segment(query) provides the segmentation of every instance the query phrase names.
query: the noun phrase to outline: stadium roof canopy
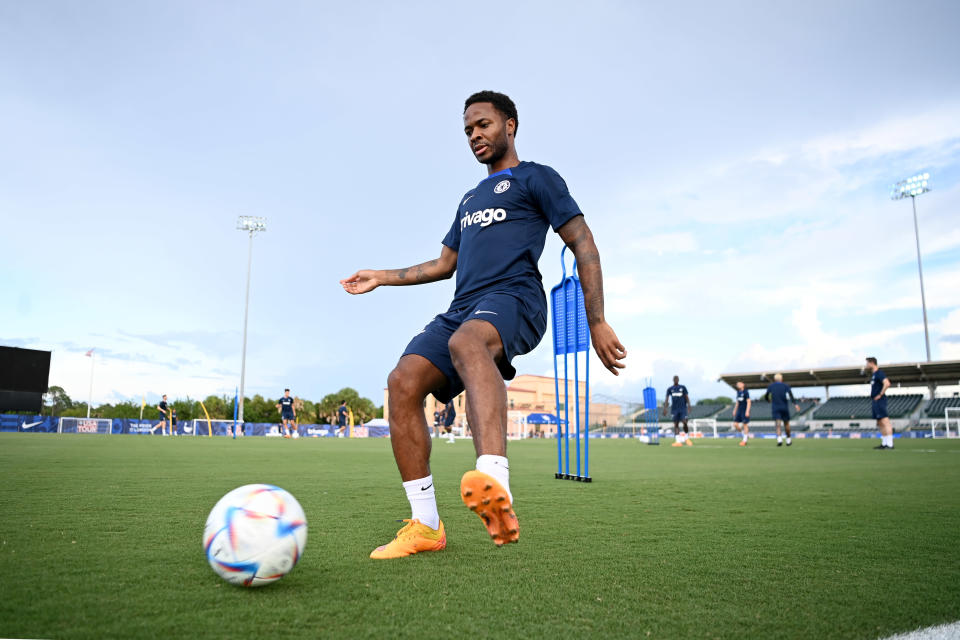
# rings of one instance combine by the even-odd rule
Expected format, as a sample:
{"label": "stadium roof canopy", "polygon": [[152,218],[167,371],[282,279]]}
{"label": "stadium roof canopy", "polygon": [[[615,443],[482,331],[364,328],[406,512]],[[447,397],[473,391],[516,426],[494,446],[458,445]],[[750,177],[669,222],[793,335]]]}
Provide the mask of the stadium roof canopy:
{"label": "stadium roof canopy", "polygon": [[[903,386],[955,385],[960,383],[960,361],[920,362],[892,364],[880,363],[882,369],[887,375],[894,387]],[[863,365],[851,367],[834,367],[794,370],[781,370],[783,381],[793,387],[822,387],[865,384],[869,381],[870,375]],[[734,388],[737,381],[742,380],[748,389],[765,388],[774,380],[775,370],[760,372],[721,374],[719,380]]]}

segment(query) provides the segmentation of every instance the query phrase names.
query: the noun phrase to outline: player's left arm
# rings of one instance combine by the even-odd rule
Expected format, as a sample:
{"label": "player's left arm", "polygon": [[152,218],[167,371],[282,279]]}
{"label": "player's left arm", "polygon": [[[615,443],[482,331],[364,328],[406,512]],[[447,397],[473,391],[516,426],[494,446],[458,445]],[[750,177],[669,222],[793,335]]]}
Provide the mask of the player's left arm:
{"label": "player's left arm", "polygon": [[746,402],[745,417],[749,418],[750,416],[750,412],[752,401],[749,397],[746,400]]}
{"label": "player's left arm", "polygon": [[887,390],[891,385],[889,378],[883,378],[882,388],[880,394],[874,399],[878,401],[884,396]]}
{"label": "player's left arm", "polygon": [[800,411],[800,407],[795,398],[792,391],[792,388],[788,387],[787,392],[790,398],[791,402],[795,403],[794,404],[795,411],[799,412]]}
{"label": "player's left arm", "polygon": [[618,370],[626,367],[622,361],[627,355],[625,347],[621,344],[614,331],[605,320],[602,272],[599,253],[592,234],[583,216],[577,215],[559,227],[557,232],[567,247],[571,249],[576,258],[579,276],[584,295],[585,309],[595,351],[606,368],[615,375],[620,375]]}

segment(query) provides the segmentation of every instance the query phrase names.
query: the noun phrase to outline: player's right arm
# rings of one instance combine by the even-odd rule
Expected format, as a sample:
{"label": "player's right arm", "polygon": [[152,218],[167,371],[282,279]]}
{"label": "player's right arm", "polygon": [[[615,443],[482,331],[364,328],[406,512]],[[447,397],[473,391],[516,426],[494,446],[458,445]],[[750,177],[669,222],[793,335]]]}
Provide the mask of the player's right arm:
{"label": "player's right arm", "polygon": [[750,416],[750,412],[752,401],[749,397],[748,399],[747,397],[746,402],[745,417],[749,418]]}
{"label": "player's right arm", "polygon": [[354,295],[366,293],[380,286],[400,286],[422,284],[450,278],[456,271],[458,252],[443,244],[440,258],[402,269],[380,270],[361,270],[339,282],[345,291]]}

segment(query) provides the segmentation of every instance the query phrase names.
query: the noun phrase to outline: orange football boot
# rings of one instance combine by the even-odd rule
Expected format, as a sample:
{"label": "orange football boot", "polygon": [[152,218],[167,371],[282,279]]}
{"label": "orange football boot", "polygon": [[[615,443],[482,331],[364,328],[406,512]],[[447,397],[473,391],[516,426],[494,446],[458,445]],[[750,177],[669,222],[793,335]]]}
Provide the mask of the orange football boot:
{"label": "orange football boot", "polygon": [[394,540],[387,544],[377,547],[369,556],[373,559],[390,559],[404,557],[425,551],[437,551],[445,549],[446,539],[444,526],[441,520],[438,530],[433,529],[416,519],[406,519],[401,521],[408,523],[398,531]]}
{"label": "orange football boot", "polygon": [[512,508],[511,500],[505,488],[493,477],[480,471],[472,470],[464,474],[461,480],[460,492],[464,504],[482,519],[489,534],[499,548],[502,544],[519,542],[519,527],[517,517]]}

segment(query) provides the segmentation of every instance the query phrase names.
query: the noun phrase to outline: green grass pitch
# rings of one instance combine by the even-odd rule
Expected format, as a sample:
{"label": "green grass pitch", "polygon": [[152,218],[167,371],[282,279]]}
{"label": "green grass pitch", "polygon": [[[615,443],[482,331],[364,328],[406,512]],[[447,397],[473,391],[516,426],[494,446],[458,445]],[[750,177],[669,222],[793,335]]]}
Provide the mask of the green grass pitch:
{"label": "green grass pitch", "polygon": [[[436,443],[432,466],[449,545],[443,552],[378,563],[367,558],[372,547],[388,541],[409,512],[387,440],[170,438],[2,434],[0,442],[0,636],[69,638],[190,637],[388,637],[871,638],[960,618],[960,441],[899,441],[894,452],[872,451],[873,441],[798,441],[790,449],[759,440],[743,450],[732,440],[698,442],[693,448],[649,447],[633,441],[593,441],[592,485],[554,480],[555,446],[550,440],[510,443],[512,483],[521,529],[520,543],[497,549],[458,497],[459,477],[475,462],[471,442]],[[279,583],[260,589],[232,588],[209,570],[200,544],[207,511],[231,488],[258,481],[289,489],[303,505],[309,521],[308,545],[298,567]]]}

